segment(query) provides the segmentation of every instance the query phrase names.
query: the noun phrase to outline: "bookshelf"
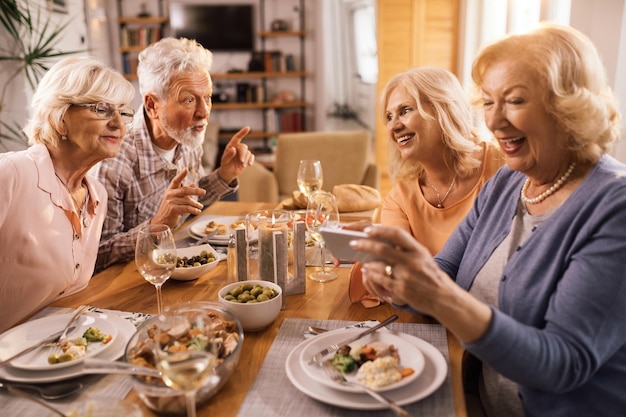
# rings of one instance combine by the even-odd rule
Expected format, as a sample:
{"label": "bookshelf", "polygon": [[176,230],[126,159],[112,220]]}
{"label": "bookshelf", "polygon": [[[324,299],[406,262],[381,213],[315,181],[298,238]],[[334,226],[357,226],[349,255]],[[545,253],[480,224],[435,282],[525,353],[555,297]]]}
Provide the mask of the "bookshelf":
{"label": "bookshelf", "polygon": [[149,45],[161,39],[164,33],[165,26],[168,20],[164,15],[163,4],[163,0],[158,0],[158,16],[125,16],[122,9],[123,0],[118,0],[117,4],[118,10],[118,17],[117,21],[119,28],[119,51],[122,55],[122,71],[125,77],[130,80],[136,80],[137,54]]}
{"label": "bookshelf", "polygon": [[[235,101],[221,102],[214,100],[212,111],[230,111],[257,110],[262,112],[262,130],[249,133],[248,138],[255,139],[263,139],[266,151],[270,139],[282,132],[306,130],[306,110],[310,105],[306,100],[306,80],[309,75],[306,70],[305,61],[305,39],[307,35],[304,29],[304,19],[305,15],[304,0],[299,0],[299,14],[296,31],[293,27],[283,30],[269,30],[271,25],[266,20],[266,3],[279,0],[260,0],[259,7],[260,30],[256,32],[260,42],[260,50],[251,52],[249,71],[243,72],[213,73],[211,75],[215,86],[221,82],[233,82],[237,84],[237,93],[234,98]],[[282,79],[294,79],[300,82],[291,97],[276,98],[279,92],[268,87],[270,82],[279,84]],[[274,40],[283,39],[289,42],[297,42],[294,48],[298,52],[292,53],[285,53],[275,46]],[[218,139],[227,140],[232,136],[232,131],[221,131]],[[253,91],[242,92],[246,88]]]}

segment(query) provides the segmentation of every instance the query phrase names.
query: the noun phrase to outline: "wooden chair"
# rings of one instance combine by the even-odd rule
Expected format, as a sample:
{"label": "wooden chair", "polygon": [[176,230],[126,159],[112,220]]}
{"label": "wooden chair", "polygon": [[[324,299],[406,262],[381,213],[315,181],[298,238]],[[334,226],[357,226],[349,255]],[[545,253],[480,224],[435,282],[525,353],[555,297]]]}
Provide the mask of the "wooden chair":
{"label": "wooden chair", "polygon": [[337,184],[360,184],[378,188],[380,177],[379,169],[373,161],[372,149],[373,145],[371,133],[367,130],[356,130],[354,131],[318,131],[280,134],[277,139],[275,164],[272,171],[257,163],[245,170],[239,177],[240,185],[238,196],[240,201],[279,202],[290,197],[297,186],[296,180],[299,161],[303,159],[316,159],[321,161],[324,177],[323,189],[329,191]]}

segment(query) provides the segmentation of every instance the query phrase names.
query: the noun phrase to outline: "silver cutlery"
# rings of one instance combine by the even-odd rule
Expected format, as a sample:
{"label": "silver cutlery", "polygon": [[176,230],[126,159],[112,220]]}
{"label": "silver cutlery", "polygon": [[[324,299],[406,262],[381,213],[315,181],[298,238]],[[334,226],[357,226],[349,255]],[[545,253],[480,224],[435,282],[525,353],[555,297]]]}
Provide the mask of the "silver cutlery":
{"label": "silver cutlery", "polygon": [[342,346],[347,345],[356,341],[370,334],[375,332],[379,329],[389,324],[398,319],[398,315],[393,315],[388,318],[382,322],[342,342],[334,344],[332,344],[311,357],[308,363],[310,365],[320,361],[327,355],[336,352]]}
{"label": "silver cutlery", "polygon": [[378,401],[384,404],[395,413],[394,414],[400,417],[410,417],[410,414],[393,401],[382,394],[377,392],[362,384],[347,380],[343,374],[332,365],[324,362],[319,364],[324,370],[327,375],[334,381],[340,384],[354,386],[359,388]]}
{"label": "silver cutlery", "polygon": [[60,410],[52,406],[46,402],[22,390],[7,384],[0,382],[0,388],[5,388],[9,392],[13,394],[34,402],[48,409],[61,417],[69,417]]}
{"label": "silver cutlery", "polygon": [[78,392],[83,388],[83,383],[76,381],[58,382],[50,384],[41,385],[17,383],[12,382],[0,381],[0,382],[6,386],[10,386],[21,390],[34,391],[38,392],[43,399],[50,400],[56,400],[70,396]]}

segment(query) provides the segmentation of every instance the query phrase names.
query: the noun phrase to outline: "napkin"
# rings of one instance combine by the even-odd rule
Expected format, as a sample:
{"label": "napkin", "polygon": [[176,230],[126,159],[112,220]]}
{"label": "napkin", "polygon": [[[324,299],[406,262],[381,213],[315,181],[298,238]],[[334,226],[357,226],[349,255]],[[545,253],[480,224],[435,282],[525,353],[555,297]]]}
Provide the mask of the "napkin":
{"label": "napkin", "polygon": [[350,272],[349,291],[349,297],[352,303],[360,302],[366,308],[371,308],[379,306],[382,303],[379,299],[372,296],[366,290],[362,281],[361,264],[358,262],[353,265]]}

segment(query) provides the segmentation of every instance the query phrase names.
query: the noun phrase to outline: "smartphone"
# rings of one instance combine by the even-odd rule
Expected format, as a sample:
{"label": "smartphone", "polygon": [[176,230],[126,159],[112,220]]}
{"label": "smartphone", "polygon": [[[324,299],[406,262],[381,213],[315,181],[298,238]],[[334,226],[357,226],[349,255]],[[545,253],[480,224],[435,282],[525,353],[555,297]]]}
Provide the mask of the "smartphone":
{"label": "smartphone", "polygon": [[349,245],[349,242],[356,239],[371,239],[365,232],[353,230],[341,229],[335,229],[320,227],[320,232],[328,249],[333,256],[341,261],[366,262],[374,259],[373,255],[365,252],[357,251]]}

